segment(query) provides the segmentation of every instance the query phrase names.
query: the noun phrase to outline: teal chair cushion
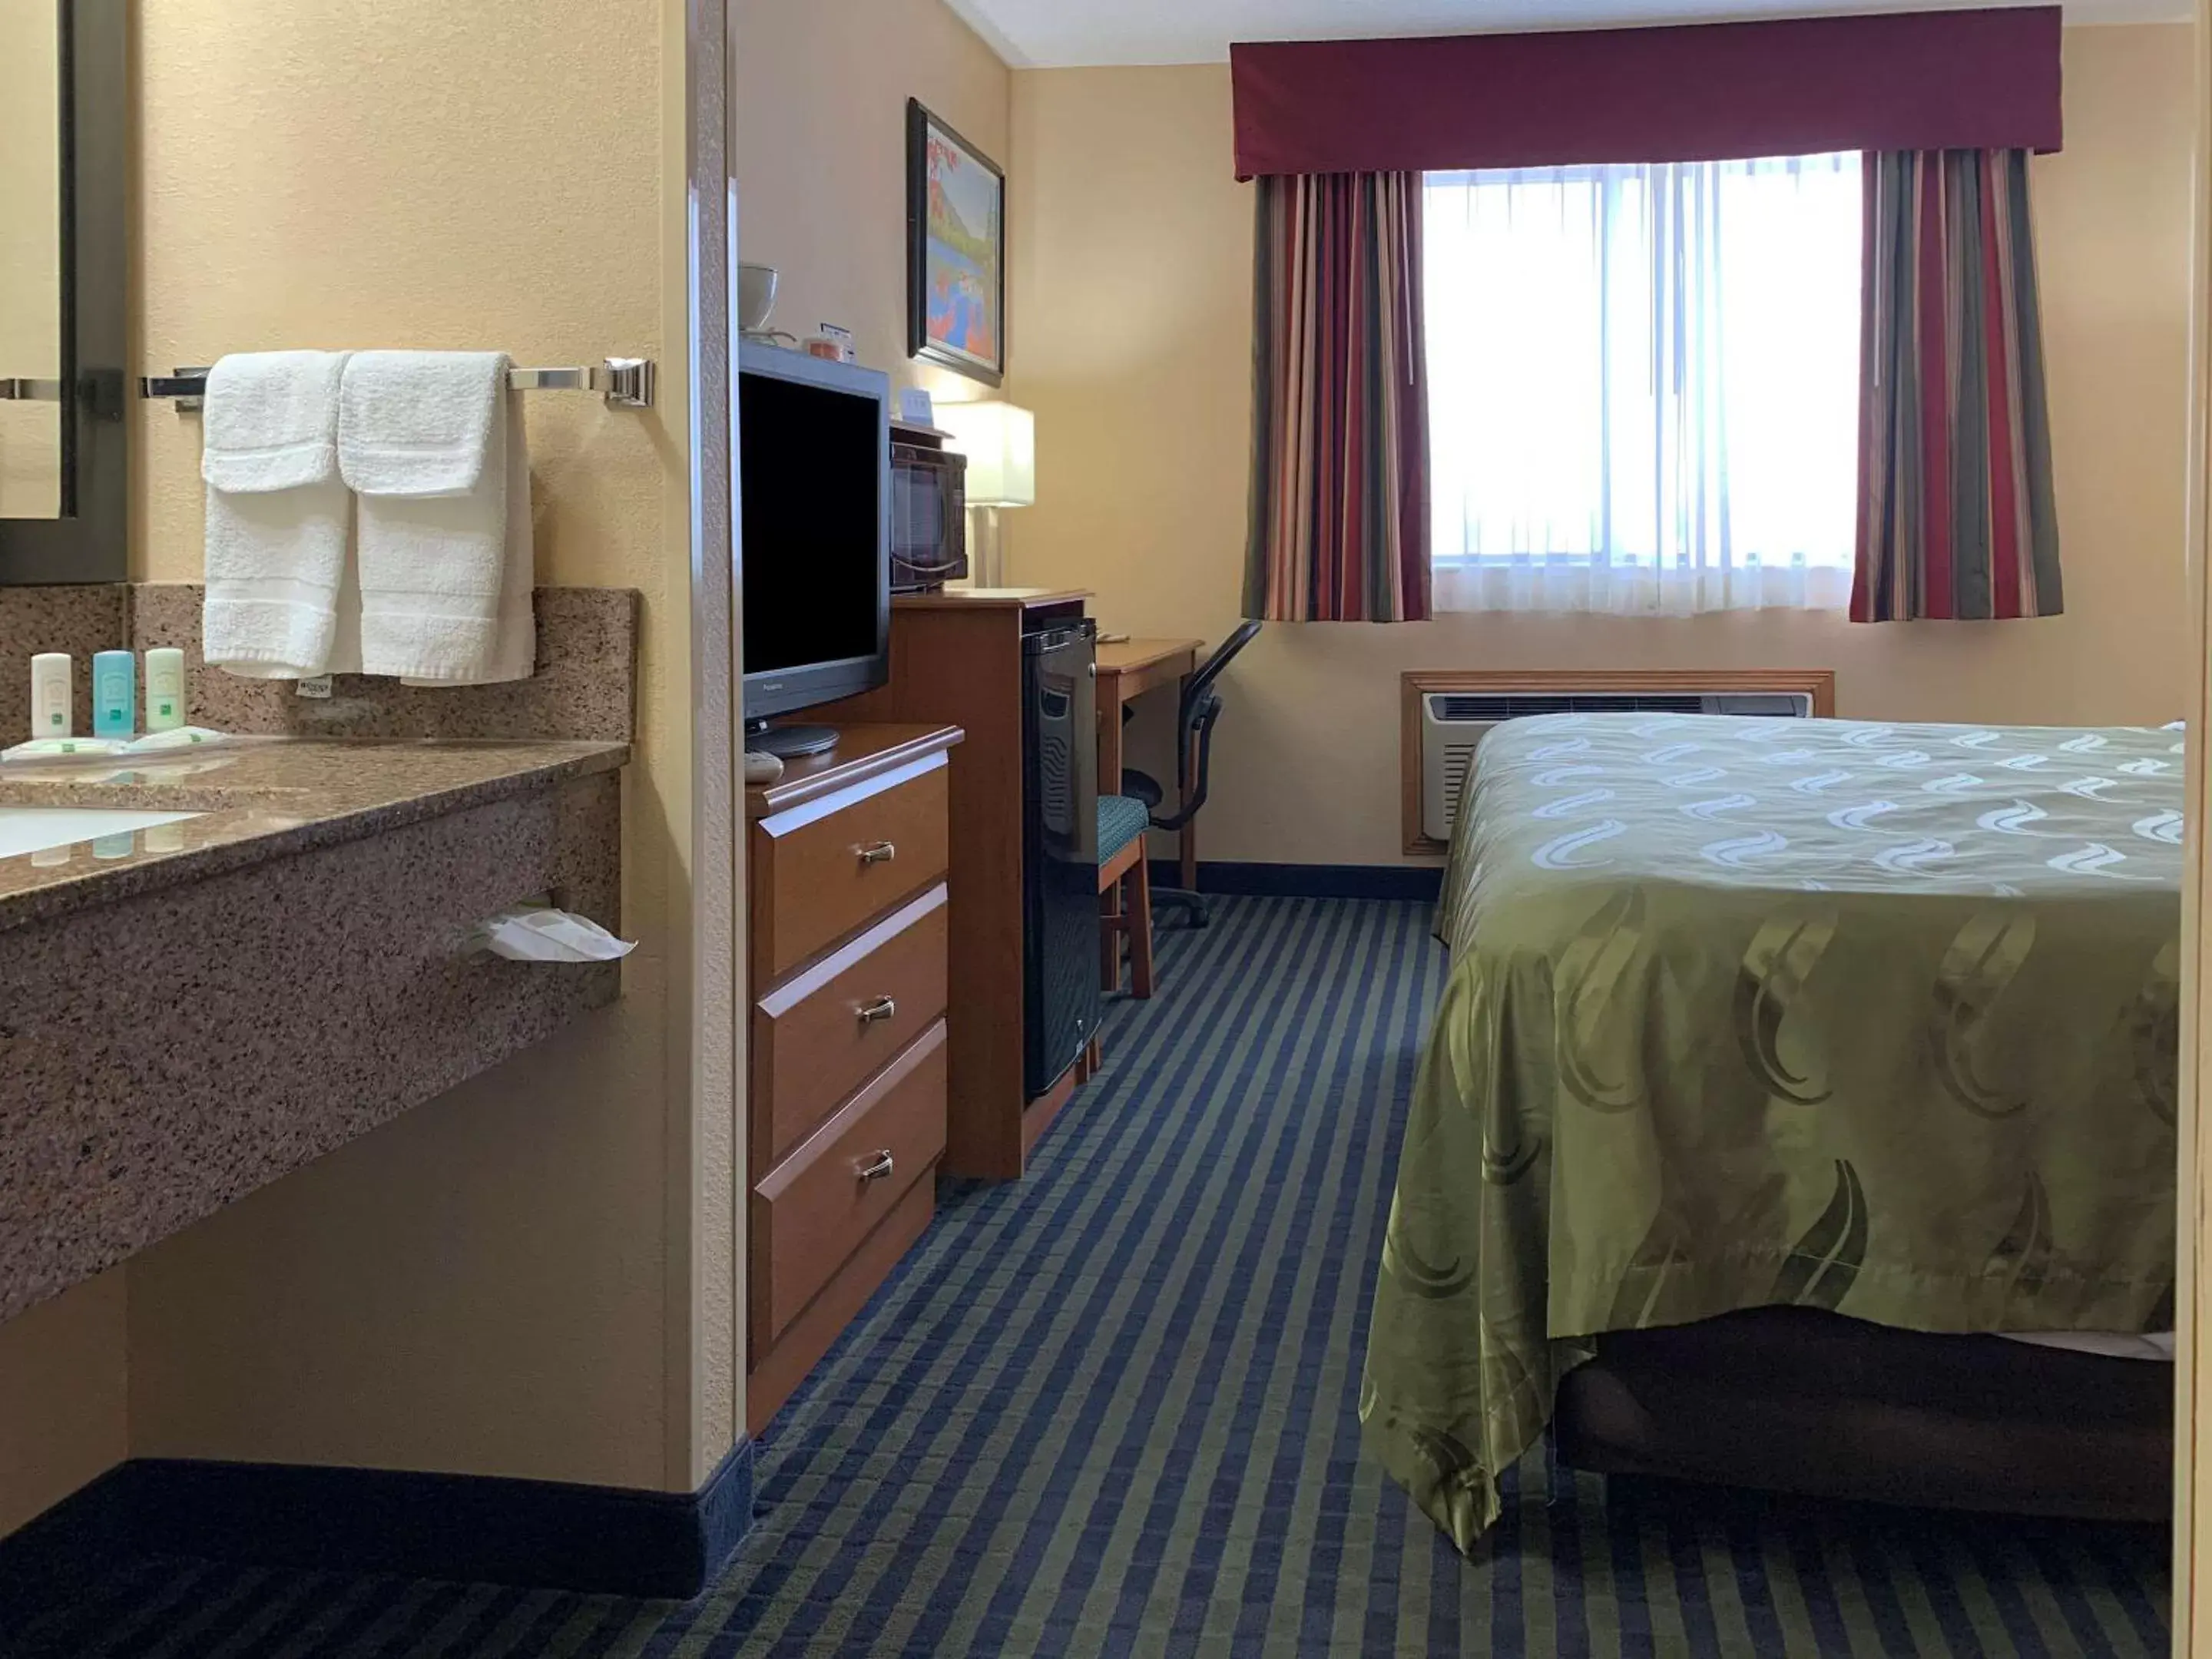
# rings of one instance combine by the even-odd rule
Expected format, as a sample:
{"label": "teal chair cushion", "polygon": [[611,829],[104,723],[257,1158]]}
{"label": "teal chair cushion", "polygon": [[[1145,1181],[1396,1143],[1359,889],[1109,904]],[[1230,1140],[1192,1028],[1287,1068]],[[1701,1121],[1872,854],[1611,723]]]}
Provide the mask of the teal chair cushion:
{"label": "teal chair cushion", "polygon": [[1097,845],[1099,862],[1105,864],[1147,828],[1150,812],[1143,801],[1127,795],[1101,795],[1097,800]]}

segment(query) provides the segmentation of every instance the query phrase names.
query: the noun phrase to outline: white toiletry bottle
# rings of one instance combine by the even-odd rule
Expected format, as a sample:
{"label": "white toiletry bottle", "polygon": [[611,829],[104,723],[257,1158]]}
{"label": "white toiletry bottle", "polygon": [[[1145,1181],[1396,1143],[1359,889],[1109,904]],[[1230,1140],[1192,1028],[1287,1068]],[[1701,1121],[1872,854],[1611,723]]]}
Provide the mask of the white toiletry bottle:
{"label": "white toiletry bottle", "polygon": [[187,723],[184,653],[179,648],[157,647],[144,653],[145,694],[145,727],[149,733],[179,729]]}
{"label": "white toiletry bottle", "polygon": [[33,655],[31,663],[32,738],[66,738],[73,735],[72,688],[72,660],[68,653],[48,653]]}
{"label": "white toiletry bottle", "polygon": [[137,665],[136,655],[129,650],[117,649],[94,653],[92,673],[93,699],[93,731],[94,737],[125,739],[131,738],[136,731]]}

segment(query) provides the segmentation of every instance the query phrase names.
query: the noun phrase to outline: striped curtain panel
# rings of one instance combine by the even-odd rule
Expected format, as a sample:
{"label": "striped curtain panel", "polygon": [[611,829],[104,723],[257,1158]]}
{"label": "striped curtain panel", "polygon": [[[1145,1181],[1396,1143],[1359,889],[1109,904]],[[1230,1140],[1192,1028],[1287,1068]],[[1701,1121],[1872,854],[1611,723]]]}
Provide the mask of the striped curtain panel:
{"label": "striped curtain panel", "polygon": [[1257,181],[1253,470],[1244,612],[1262,620],[1402,622],[1431,616],[1426,382],[1421,301],[1421,174],[1407,173],[1264,176]]}
{"label": "striped curtain panel", "polygon": [[1866,155],[1859,509],[1851,619],[1858,622],[2055,616],[2063,607],[2026,149],[1876,152]]}

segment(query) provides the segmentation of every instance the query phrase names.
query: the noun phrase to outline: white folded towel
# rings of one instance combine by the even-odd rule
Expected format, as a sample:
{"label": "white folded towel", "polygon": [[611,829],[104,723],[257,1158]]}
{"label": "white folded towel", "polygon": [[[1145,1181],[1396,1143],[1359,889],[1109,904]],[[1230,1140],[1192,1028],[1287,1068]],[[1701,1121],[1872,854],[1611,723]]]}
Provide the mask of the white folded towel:
{"label": "white folded towel", "polygon": [[203,648],[209,663],[249,678],[300,678],[349,668],[357,641],[340,639],[339,595],[347,580],[347,552],[354,503],[339,474],[337,445],[341,385],[349,354],[291,351],[227,356],[210,373],[204,421],[203,479],[207,484]]}
{"label": "white folded towel", "polygon": [[536,643],[534,615],[535,556],[528,445],[520,399],[509,392],[505,413],[505,529],[504,557],[491,659],[479,672],[442,677],[407,676],[406,684],[424,685],[489,684],[529,678],[534,674]]}
{"label": "white folded towel", "polygon": [[509,361],[502,353],[358,352],[347,368],[341,394],[337,439],[341,475],[358,495],[362,671],[429,684],[482,684],[528,678],[534,665],[535,640],[532,606],[534,554],[529,506],[527,447],[520,412],[506,384]]}

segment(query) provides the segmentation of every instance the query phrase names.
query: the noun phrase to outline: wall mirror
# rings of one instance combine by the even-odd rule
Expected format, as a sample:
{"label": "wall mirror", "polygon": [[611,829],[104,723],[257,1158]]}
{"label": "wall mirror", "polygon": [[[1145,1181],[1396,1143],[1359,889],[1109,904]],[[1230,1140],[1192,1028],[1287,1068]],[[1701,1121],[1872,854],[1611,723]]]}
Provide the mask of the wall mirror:
{"label": "wall mirror", "polygon": [[127,0],[0,0],[0,584],[123,581],[127,575],[126,292]]}

